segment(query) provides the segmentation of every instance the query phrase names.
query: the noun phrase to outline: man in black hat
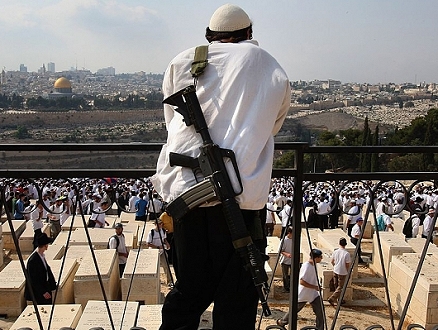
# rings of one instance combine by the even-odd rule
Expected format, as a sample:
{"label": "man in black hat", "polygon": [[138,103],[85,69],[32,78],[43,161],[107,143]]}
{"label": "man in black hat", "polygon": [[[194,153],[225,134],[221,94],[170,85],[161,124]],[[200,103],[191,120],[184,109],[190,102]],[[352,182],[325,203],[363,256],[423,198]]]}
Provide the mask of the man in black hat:
{"label": "man in black hat", "polygon": [[47,264],[44,253],[48,249],[48,245],[52,243],[53,239],[49,237],[44,232],[37,238],[38,248],[30,256],[27,263],[27,270],[30,282],[26,284],[25,293],[25,298],[28,300],[32,300],[29,286],[31,287],[36,301],[38,305],[52,305],[52,291],[56,289],[56,284],[54,276],[49,265]]}

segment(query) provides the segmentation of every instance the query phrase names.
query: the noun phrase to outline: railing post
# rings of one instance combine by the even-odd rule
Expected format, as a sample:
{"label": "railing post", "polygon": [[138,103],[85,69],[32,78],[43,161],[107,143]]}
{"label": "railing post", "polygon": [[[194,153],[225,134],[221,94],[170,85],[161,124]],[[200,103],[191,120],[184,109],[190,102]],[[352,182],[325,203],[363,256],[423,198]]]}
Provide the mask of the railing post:
{"label": "railing post", "polygon": [[300,265],[300,253],[301,223],[301,219],[303,203],[303,189],[302,191],[304,173],[303,172],[304,150],[306,145],[302,145],[301,147],[296,149],[295,156],[295,161],[296,175],[294,179],[293,204],[293,233],[292,256],[290,283],[289,323],[289,329],[298,329],[298,289]]}

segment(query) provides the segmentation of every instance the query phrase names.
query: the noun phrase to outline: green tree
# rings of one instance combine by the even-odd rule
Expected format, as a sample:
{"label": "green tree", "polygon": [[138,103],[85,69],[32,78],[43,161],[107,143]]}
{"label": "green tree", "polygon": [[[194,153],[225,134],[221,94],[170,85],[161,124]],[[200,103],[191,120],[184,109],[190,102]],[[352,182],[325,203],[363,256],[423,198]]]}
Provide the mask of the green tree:
{"label": "green tree", "polygon": [[[379,157],[377,153],[373,153],[371,156],[371,172],[378,172],[379,170]],[[375,132],[373,136],[373,146],[378,146],[379,144],[379,127],[380,126],[376,125]]]}
{"label": "green tree", "polygon": [[[367,146],[371,145],[372,139],[372,135],[371,131],[369,127],[368,116],[366,116],[364,124],[364,126],[361,145],[363,146]],[[359,157],[360,161],[359,170],[365,172],[369,172],[371,169],[371,154],[366,154],[362,153]]]}
{"label": "green tree", "polygon": [[27,128],[23,126],[17,126],[17,130],[15,134],[15,137],[18,139],[22,139],[29,138],[32,136],[29,133]]}

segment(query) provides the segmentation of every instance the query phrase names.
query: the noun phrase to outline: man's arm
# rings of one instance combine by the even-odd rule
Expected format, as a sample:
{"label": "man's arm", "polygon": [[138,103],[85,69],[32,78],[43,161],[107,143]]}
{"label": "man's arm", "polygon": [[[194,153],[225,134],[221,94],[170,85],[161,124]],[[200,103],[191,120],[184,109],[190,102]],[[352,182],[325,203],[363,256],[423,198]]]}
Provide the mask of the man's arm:
{"label": "man's arm", "polygon": [[301,278],[300,280],[300,284],[305,287],[308,288],[313,289],[319,291],[319,287],[317,285],[313,285],[307,282]]}
{"label": "man's arm", "polygon": [[390,217],[388,215],[385,220],[386,226],[386,228],[389,230],[387,231],[391,230],[394,231],[394,227],[392,226],[392,222]]}

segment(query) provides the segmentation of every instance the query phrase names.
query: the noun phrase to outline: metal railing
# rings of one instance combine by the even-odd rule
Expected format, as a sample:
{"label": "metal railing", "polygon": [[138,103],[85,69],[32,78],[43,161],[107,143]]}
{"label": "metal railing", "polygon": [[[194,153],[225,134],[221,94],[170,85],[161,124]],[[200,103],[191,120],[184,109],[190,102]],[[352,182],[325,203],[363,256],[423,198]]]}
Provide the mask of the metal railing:
{"label": "metal railing", "polygon": [[[343,183],[342,188],[352,182],[374,180],[378,186],[383,182],[400,182],[400,180],[408,180],[416,182],[426,181],[435,187],[438,177],[438,172],[373,172],[323,173],[304,173],[304,154],[380,154],[389,153],[393,154],[438,153],[438,147],[432,146],[407,147],[403,146],[351,147],[328,147],[310,146],[306,143],[275,143],[275,150],[293,151],[295,164],[290,164],[290,168],[273,169],[272,178],[288,177],[293,179],[293,219],[301,219],[303,212],[303,188],[315,183],[322,182],[333,184],[336,191],[337,184]],[[7,183],[10,179],[23,179],[46,178],[58,179],[75,178],[99,178],[110,177],[136,179],[143,179],[155,175],[155,168],[135,169],[130,168],[108,169],[22,169],[6,168],[0,170],[0,178],[5,178]],[[100,143],[96,144],[0,144],[0,151],[7,152],[11,151],[52,152],[75,151],[79,152],[106,151],[158,152],[162,148],[162,143]],[[300,261],[301,221],[293,221],[294,232],[292,252],[290,310],[290,320],[289,329],[298,329],[297,319],[298,279]],[[404,189],[407,195],[412,191],[413,186]],[[403,319],[406,314],[406,307],[399,322],[403,324]],[[371,201],[374,196],[375,191],[371,191]],[[423,261],[425,254],[424,249],[423,254]],[[412,296],[413,287],[410,292]]]}

